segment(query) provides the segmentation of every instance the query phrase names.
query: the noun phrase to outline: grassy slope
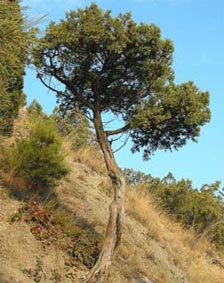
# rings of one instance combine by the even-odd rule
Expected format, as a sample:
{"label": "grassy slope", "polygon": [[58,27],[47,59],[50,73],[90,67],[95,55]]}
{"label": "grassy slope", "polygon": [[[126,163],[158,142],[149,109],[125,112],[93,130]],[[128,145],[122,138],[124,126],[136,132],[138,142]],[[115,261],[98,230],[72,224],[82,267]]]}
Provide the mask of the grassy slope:
{"label": "grassy slope", "polygon": [[[122,243],[116,257],[107,283],[139,283],[143,282],[168,283],[202,283],[224,283],[224,269],[218,265],[212,263],[214,258],[224,262],[224,258],[219,258],[206,241],[198,241],[190,231],[183,230],[179,225],[175,223],[162,211],[158,208],[152,196],[138,188],[127,191],[126,214]],[[8,220],[23,203],[9,197],[7,190],[0,187],[0,283],[55,282],[77,282],[78,278],[82,273],[87,271],[86,267],[80,263],[78,267],[66,265],[66,252],[52,245],[45,247],[31,234],[29,224],[22,221],[11,223]],[[91,229],[98,233],[103,234],[107,221],[111,192],[101,156],[91,149],[83,149],[77,152],[68,152],[67,161],[72,170],[70,174],[63,180],[57,188],[57,192],[59,200],[64,209],[74,214],[75,222],[84,229]],[[65,144],[65,149],[69,151],[69,145]],[[22,123],[17,123],[20,128]],[[73,220],[71,217],[71,226]]]}

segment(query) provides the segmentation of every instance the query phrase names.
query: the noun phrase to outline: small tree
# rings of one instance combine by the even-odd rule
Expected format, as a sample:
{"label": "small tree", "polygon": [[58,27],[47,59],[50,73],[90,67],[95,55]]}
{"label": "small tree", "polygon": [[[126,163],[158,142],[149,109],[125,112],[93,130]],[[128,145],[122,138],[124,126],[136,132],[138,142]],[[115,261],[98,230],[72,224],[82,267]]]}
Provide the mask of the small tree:
{"label": "small tree", "polygon": [[34,99],[27,108],[26,108],[29,115],[29,118],[33,118],[35,121],[40,120],[40,119],[45,117],[45,118],[47,117],[45,113],[44,113],[41,105]]}
{"label": "small tree", "polygon": [[[124,210],[125,180],[115,160],[108,137],[126,132],[130,133],[133,143],[132,151],[136,152],[143,148],[145,160],[158,149],[172,150],[182,147],[188,139],[195,141],[199,135],[201,126],[210,121],[209,102],[209,93],[200,91],[191,81],[177,86],[174,81],[174,74],[172,66],[173,43],[169,40],[161,38],[160,29],[154,24],[138,24],[132,20],[129,13],[112,17],[110,11],[103,12],[95,3],[84,9],[67,13],[66,18],[59,23],[50,23],[45,34],[34,51],[33,62],[36,66],[39,78],[47,87],[55,92],[61,108],[65,113],[76,107],[90,119],[95,128],[97,140],[103,153],[108,173],[114,188],[114,198],[110,208],[110,215],[102,251],[96,264],[86,278],[84,282],[104,282],[115,251],[120,242]],[[114,130],[106,130],[102,120],[102,115],[109,112],[123,119],[123,126]],[[56,81],[64,85],[64,90],[54,88]]]}
{"label": "small tree", "polygon": [[56,180],[59,180],[69,172],[64,163],[64,157],[61,151],[62,140],[57,130],[55,123],[48,119],[37,122],[32,131],[29,137],[18,140],[15,141],[14,145],[8,148],[6,147],[1,149],[1,155],[0,162],[1,168],[5,173],[9,173],[13,177],[22,179],[28,188],[43,194],[46,189],[55,185]]}

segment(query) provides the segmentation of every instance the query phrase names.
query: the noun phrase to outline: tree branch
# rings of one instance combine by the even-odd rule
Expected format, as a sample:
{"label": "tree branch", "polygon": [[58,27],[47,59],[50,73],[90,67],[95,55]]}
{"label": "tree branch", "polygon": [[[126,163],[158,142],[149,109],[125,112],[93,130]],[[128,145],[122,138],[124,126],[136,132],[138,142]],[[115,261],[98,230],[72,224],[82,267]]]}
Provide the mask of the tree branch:
{"label": "tree branch", "polygon": [[53,76],[61,83],[68,87],[73,94],[76,95],[79,101],[80,102],[85,106],[93,110],[94,106],[88,101],[83,98],[82,94],[81,94],[76,90],[75,90],[73,86],[72,86],[70,81],[62,77],[57,74],[57,69],[56,69],[52,60],[52,57],[49,57],[50,64],[49,68],[50,66],[51,71],[50,71]]}
{"label": "tree branch", "polygon": [[44,87],[45,86],[50,90],[57,93],[57,94],[60,93],[61,95],[62,92],[57,90],[51,86],[47,84],[44,80],[42,76],[42,74],[37,71],[37,78],[40,79],[41,83],[43,83]]}
{"label": "tree branch", "polygon": [[114,151],[113,150],[113,154],[117,152],[123,148],[127,143],[129,138],[129,135],[127,135],[126,139],[123,144],[124,145],[122,145],[117,149]]}
{"label": "tree branch", "polygon": [[124,133],[124,131],[118,138],[112,139],[109,141],[112,146],[112,143],[119,140],[123,137]]}
{"label": "tree branch", "polygon": [[130,125],[125,125],[124,127],[114,130],[109,131],[105,131],[105,133],[107,137],[111,135],[116,135],[122,133],[126,131],[130,128]]}

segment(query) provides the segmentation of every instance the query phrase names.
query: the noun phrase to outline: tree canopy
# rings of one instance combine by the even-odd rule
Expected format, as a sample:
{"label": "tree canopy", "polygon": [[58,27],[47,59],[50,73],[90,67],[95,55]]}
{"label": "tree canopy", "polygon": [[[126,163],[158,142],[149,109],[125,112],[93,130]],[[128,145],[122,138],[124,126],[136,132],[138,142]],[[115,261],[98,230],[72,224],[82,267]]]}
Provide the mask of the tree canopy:
{"label": "tree canopy", "polygon": [[[176,86],[172,67],[174,46],[169,39],[162,39],[160,30],[155,24],[136,23],[129,13],[112,17],[110,11],[103,12],[95,3],[85,9],[68,12],[66,18],[57,23],[51,22],[35,51],[35,64],[38,69],[39,78],[49,87],[56,91],[61,107],[65,111],[76,106],[85,113],[94,112],[104,113],[111,112],[123,119],[124,123],[123,127],[114,131],[107,131],[107,136],[120,133],[129,130],[133,143],[132,152],[139,151],[143,146],[145,159],[158,149],[176,149],[184,145],[188,139],[195,141],[199,135],[201,126],[210,121],[210,112],[208,107],[209,99],[209,93],[200,91],[191,81]],[[64,91],[56,89],[49,82],[52,77],[64,85]]]}

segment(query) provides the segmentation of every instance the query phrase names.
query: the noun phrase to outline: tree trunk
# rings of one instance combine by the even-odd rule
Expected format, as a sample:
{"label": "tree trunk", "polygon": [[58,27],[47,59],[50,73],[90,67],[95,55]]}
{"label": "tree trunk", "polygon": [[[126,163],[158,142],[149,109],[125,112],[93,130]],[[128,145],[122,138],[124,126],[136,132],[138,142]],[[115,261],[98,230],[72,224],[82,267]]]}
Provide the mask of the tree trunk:
{"label": "tree trunk", "polygon": [[110,205],[110,213],[104,241],[103,247],[97,262],[85,279],[84,278],[83,282],[88,283],[104,283],[107,277],[108,270],[111,265],[114,253],[119,244],[121,238],[122,230],[122,226],[124,211],[125,184],[125,180],[116,162],[112,151],[111,146],[104,131],[102,122],[101,117],[99,113],[95,113],[94,120],[94,124],[97,136],[97,140],[103,153],[108,173],[113,185],[114,193],[113,201]]}

